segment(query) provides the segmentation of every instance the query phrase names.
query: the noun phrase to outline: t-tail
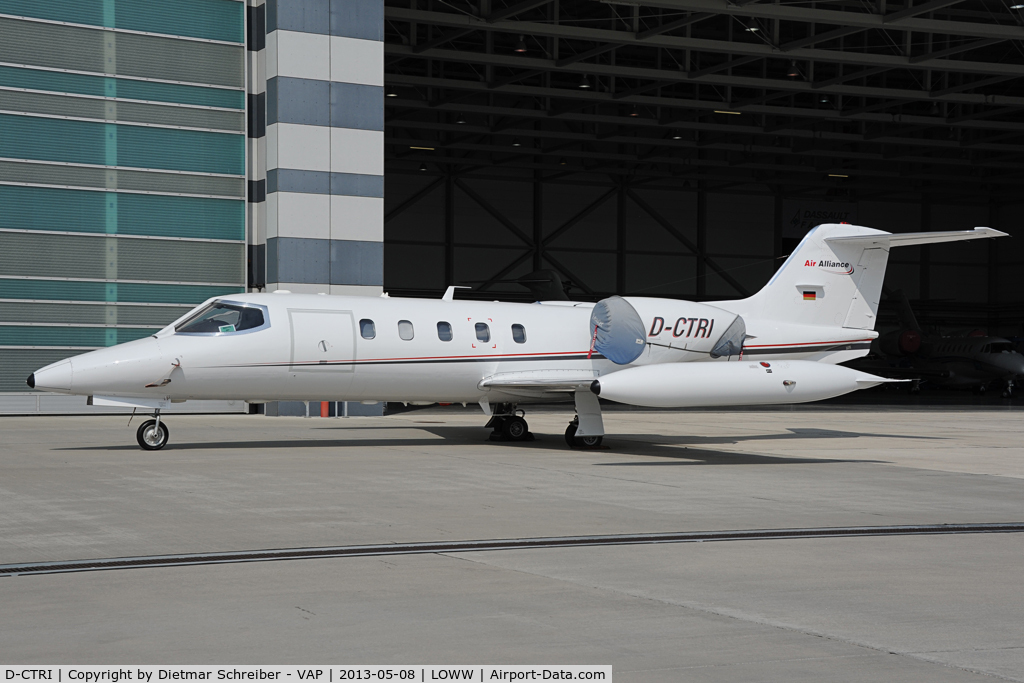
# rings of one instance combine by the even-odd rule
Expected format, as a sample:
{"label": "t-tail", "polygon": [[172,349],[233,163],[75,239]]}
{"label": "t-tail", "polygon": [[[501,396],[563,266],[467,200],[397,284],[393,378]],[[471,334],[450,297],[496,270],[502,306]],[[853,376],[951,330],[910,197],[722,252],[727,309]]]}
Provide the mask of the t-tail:
{"label": "t-tail", "polygon": [[768,283],[752,297],[741,301],[723,302],[728,310],[735,310],[746,317],[803,325],[872,330],[875,324],[889,250],[893,247],[918,245],[1004,236],[1003,232],[984,227],[964,231],[907,233],[895,234],[865,227],[845,224],[822,224],[810,231]]}
{"label": "t-tail", "polygon": [[893,295],[897,303],[898,314],[901,327],[905,329],[920,333],[922,331],[910,305],[909,300],[905,293],[901,289],[895,291]]}

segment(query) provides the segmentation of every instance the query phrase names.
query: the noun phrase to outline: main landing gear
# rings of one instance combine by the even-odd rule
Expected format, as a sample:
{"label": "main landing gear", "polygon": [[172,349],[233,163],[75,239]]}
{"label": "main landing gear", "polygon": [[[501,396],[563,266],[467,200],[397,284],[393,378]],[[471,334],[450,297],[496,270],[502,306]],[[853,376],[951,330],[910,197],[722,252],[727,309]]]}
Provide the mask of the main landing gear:
{"label": "main landing gear", "polygon": [[524,418],[525,412],[517,409],[516,404],[501,404],[496,407],[490,420],[485,426],[494,429],[488,438],[492,441],[511,441],[516,442],[533,441],[536,437],[529,431],[527,422]]}
{"label": "main landing gear", "polygon": [[[570,448],[579,449],[597,449],[602,446],[604,430],[600,406],[597,395],[590,390],[591,385],[587,384],[574,392],[576,415],[565,431],[565,439]],[[486,412],[492,416],[486,426],[493,429],[489,439],[493,441],[534,441],[534,435],[530,433],[524,417],[524,411],[518,409],[515,403],[493,404],[493,412],[490,404],[485,401],[480,401]]]}
{"label": "main landing gear", "polygon": [[565,431],[565,439],[570,448],[581,449],[595,449],[600,447],[603,441],[603,436],[577,436],[579,424],[579,418],[577,415],[569,424]]}
{"label": "main landing gear", "polygon": [[152,451],[158,450],[164,447],[168,441],[169,437],[169,431],[165,423],[162,423],[160,419],[160,410],[156,409],[153,415],[154,419],[145,421],[139,428],[137,432],[137,439],[138,443],[142,449]]}

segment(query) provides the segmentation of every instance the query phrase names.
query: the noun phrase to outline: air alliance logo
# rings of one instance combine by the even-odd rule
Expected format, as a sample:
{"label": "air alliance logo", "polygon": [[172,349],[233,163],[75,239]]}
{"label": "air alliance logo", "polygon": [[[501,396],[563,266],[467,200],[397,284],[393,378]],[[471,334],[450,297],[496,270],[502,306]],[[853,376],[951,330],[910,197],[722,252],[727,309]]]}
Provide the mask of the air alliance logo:
{"label": "air alliance logo", "polygon": [[806,260],[804,266],[818,268],[828,272],[851,275],[854,271],[854,268],[850,263],[827,260],[815,261],[817,260]]}

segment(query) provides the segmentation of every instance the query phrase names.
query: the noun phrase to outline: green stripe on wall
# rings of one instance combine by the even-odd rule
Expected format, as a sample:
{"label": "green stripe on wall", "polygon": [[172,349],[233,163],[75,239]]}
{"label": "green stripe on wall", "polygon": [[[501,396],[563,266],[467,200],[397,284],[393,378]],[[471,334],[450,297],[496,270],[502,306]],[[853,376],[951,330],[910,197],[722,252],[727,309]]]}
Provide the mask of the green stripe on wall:
{"label": "green stripe on wall", "polygon": [[244,3],[227,0],[0,0],[0,13],[82,24],[174,35],[238,42],[243,42]]}
{"label": "green stripe on wall", "polygon": [[240,200],[182,197],[0,185],[0,227],[21,229],[182,237],[242,240],[245,234],[245,202]]}
{"label": "green stripe on wall", "polygon": [[95,76],[0,66],[0,86],[110,97],[240,109],[245,109],[244,94],[241,90],[231,90],[123,79],[112,77]]}
{"label": "green stripe on wall", "polygon": [[34,302],[14,302],[0,301],[0,321],[11,323],[36,323],[51,324],[56,321],[68,323],[122,325],[128,327],[137,327],[153,325],[165,326],[188,312],[189,308],[184,306],[132,305],[121,303],[102,304]]}
{"label": "green stripe on wall", "polygon": [[153,335],[157,330],[151,329],[123,328],[48,327],[40,326],[28,326],[24,327],[0,325],[0,345],[19,346],[109,346]]}
{"label": "green stripe on wall", "polygon": [[13,158],[190,171],[242,175],[244,171],[244,135],[171,129],[0,114],[0,156]]}
{"label": "green stripe on wall", "polygon": [[246,290],[242,287],[228,287],[197,285],[178,285],[60,281],[17,279],[0,279],[0,298],[18,299],[80,301],[110,301],[156,303],[177,303],[198,304],[212,297],[241,293]]}

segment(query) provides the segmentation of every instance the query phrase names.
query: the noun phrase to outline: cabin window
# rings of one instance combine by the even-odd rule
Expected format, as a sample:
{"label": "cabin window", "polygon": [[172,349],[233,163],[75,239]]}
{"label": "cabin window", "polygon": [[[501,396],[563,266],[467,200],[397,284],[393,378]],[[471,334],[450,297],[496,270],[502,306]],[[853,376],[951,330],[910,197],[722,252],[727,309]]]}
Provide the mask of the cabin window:
{"label": "cabin window", "polygon": [[512,332],[513,340],[517,343],[522,344],[526,342],[526,334],[525,327],[520,324],[513,324],[511,330],[512,328]]}
{"label": "cabin window", "polygon": [[490,338],[489,328],[487,324],[483,323],[476,323],[475,328],[476,334],[476,338],[481,342],[488,342]]}
{"label": "cabin window", "polygon": [[407,320],[401,320],[398,324],[398,328],[400,339],[408,341],[414,339],[414,331],[413,324]]}
{"label": "cabin window", "polygon": [[175,328],[176,332],[182,334],[217,334],[238,332],[260,328],[265,326],[266,320],[262,307],[235,305],[217,301],[199,310],[194,314]]}
{"label": "cabin window", "polygon": [[438,336],[441,341],[447,342],[453,340],[453,333],[452,326],[447,322],[437,322],[437,330]]}
{"label": "cabin window", "polygon": [[369,319],[361,319],[359,323],[361,336],[365,339],[374,339],[376,335],[374,322]]}

